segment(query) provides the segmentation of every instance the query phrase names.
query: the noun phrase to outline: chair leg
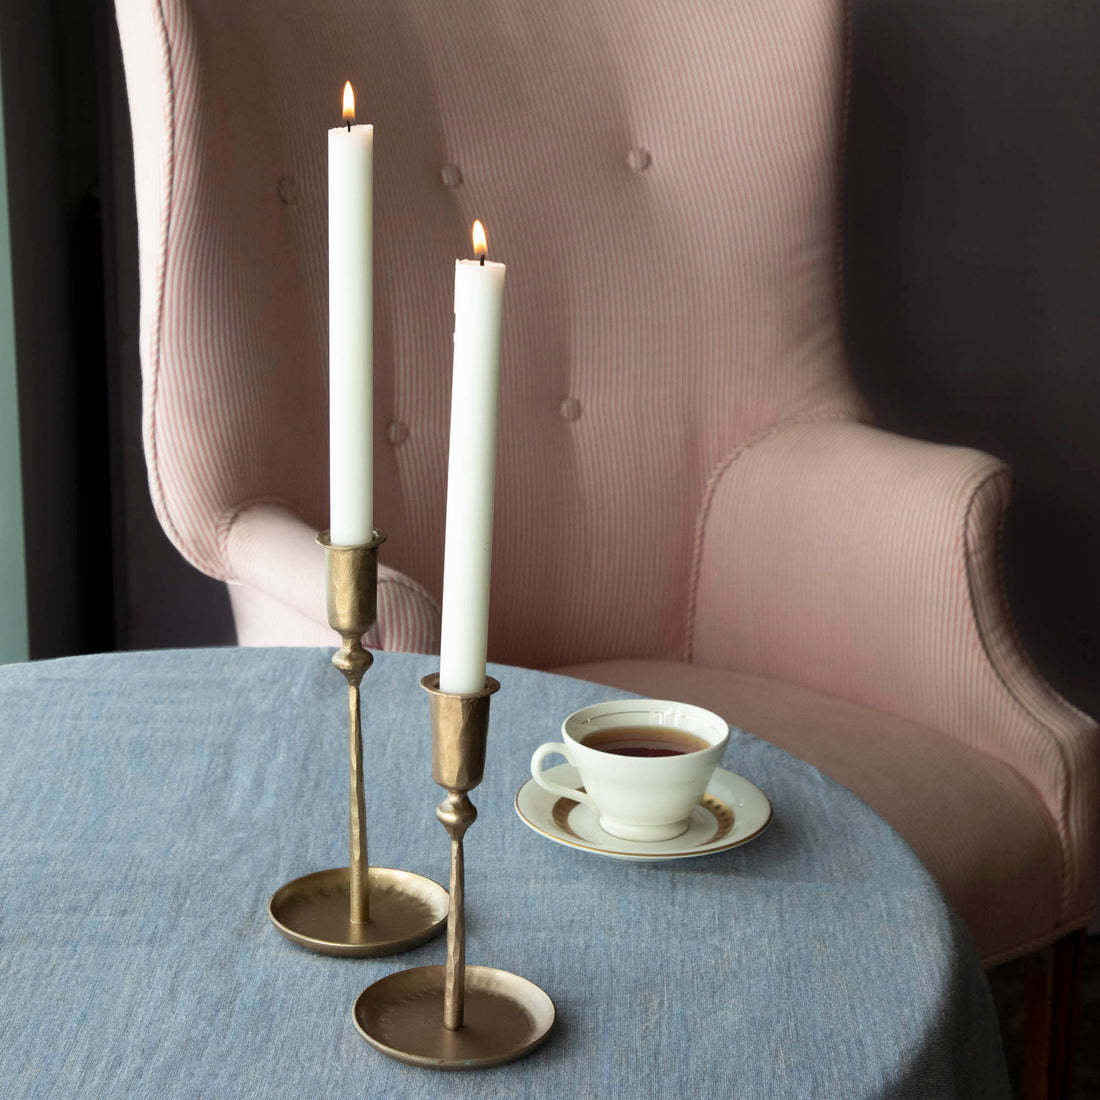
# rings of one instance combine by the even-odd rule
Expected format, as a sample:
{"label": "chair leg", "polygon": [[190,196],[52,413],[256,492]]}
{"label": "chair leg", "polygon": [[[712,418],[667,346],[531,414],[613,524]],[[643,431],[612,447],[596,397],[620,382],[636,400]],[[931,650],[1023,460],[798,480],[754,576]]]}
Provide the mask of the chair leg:
{"label": "chair leg", "polygon": [[1025,1027],[1024,1063],[1024,1100],[1070,1100],[1074,1083],[1074,1060],[1085,948],[1085,930],[1069,934],[1049,947],[1026,957],[1024,971]]}

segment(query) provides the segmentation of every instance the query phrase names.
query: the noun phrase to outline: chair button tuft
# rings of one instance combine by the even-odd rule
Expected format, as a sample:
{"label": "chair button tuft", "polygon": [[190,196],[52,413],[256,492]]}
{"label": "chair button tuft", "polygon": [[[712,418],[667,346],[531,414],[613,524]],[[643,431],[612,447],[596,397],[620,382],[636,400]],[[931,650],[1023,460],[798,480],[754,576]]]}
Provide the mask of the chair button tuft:
{"label": "chair button tuft", "polygon": [[581,404],[578,399],[571,397],[562,401],[559,410],[560,416],[567,421],[575,421],[580,418],[582,410]]}
{"label": "chair button tuft", "polygon": [[407,426],[404,422],[398,420],[394,420],[389,422],[386,429],[386,438],[389,443],[394,446],[398,446],[404,443],[409,437],[409,430]]}
{"label": "chair button tuft", "polygon": [[639,147],[631,150],[627,156],[627,163],[631,170],[636,173],[641,173],[646,171],[650,166],[652,162],[651,156],[648,150]]}
{"label": "chair button tuft", "polygon": [[446,187],[453,190],[459,187],[463,182],[463,176],[461,170],[457,164],[446,164],[441,171],[440,175],[443,183]]}
{"label": "chair button tuft", "polygon": [[290,205],[295,203],[298,199],[300,195],[300,189],[295,179],[288,175],[284,175],[278,180],[277,187],[277,193],[280,200],[284,205]]}

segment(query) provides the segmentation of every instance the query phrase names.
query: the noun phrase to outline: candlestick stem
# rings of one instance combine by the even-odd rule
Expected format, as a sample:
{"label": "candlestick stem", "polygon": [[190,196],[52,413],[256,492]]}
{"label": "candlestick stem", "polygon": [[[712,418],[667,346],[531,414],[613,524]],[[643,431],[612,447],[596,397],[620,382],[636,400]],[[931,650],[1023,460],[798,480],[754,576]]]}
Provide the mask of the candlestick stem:
{"label": "candlestick stem", "polygon": [[343,646],[333,655],[333,663],[344,675],[347,681],[349,698],[349,921],[354,924],[364,924],[369,920],[369,869],[367,849],[360,687],[363,675],[373,662],[371,654],[363,648],[359,636],[345,636]]}
{"label": "candlestick stem", "polygon": [[465,995],[465,940],[463,835],[476,819],[477,811],[465,793],[451,791],[437,809],[437,818],[443,824],[451,838],[451,858],[447,936],[447,954],[444,999],[444,1026],[451,1032],[463,1027]]}

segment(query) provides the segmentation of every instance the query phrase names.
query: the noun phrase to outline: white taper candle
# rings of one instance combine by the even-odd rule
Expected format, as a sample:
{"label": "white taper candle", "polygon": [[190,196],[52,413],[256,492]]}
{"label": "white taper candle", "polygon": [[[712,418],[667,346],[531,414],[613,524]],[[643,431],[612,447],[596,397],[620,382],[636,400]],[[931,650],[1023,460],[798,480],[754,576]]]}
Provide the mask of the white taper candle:
{"label": "white taper candle", "polygon": [[372,219],[373,126],[350,124],[354,116],[354,99],[349,82],[344,93],[345,125],[328,131],[328,222],[329,270],[330,540],[337,545],[362,545],[373,538],[372,493],[373,486]]}
{"label": "white taper candle", "polygon": [[[506,265],[482,261],[456,261],[454,354],[449,451],[441,646],[439,684],[441,691],[468,694],[483,690],[486,664],[502,309]],[[478,242],[479,223],[475,223],[475,254],[485,255],[484,234]]]}

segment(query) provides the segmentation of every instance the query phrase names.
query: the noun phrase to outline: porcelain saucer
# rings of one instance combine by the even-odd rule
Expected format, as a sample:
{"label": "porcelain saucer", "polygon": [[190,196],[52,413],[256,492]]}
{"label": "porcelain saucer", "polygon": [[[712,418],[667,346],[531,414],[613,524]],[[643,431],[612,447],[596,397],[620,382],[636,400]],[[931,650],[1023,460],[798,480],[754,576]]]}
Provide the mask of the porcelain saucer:
{"label": "porcelain saucer", "polygon": [[[515,797],[515,808],[520,818],[534,831],[555,842],[615,859],[653,862],[689,858],[727,850],[752,840],[766,829],[772,819],[772,807],[766,795],[751,782],[725,769],[717,768],[702,800],[690,814],[688,831],[670,840],[655,842],[635,842],[612,836],[599,827],[595,813],[588,807],[570,799],[549,793],[530,779],[522,785]],[[571,764],[562,764],[546,770],[546,777],[561,785],[579,787],[579,775]]]}

